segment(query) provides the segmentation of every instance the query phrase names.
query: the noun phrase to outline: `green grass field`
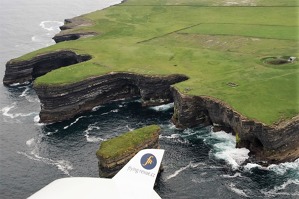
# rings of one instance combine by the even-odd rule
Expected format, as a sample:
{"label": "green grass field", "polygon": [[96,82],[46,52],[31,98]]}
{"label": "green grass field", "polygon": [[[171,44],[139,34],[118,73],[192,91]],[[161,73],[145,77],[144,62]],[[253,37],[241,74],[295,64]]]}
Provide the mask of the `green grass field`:
{"label": "green grass field", "polygon": [[160,131],[160,127],[156,125],[151,125],[145,127],[134,130],[135,131],[128,132],[117,137],[112,139],[110,139],[101,143],[100,148],[97,152],[97,157],[102,157],[106,159],[111,158],[113,159],[123,155],[127,153],[131,153],[133,152],[145,142],[149,142],[151,140],[156,136],[158,131]]}
{"label": "green grass field", "polygon": [[175,85],[180,91],[190,95],[203,96],[210,96],[222,100],[246,117],[260,121],[266,124],[272,124],[292,117],[299,114],[299,61],[282,65],[270,65],[260,60],[267,57],[292,56],[299,58],[298,18],[299,14],[298,1],[294,0],[229,0],[129,0],[125,3],[85,15],[84,17],[93,21],[94,25],[90,27],[81,27],[73,31],[98,31],[99,36],[73,41],[63,42],[24,56],[18,59],[27,59],[38,54],[61,49],[71,49],[79,53],[89,54],[93,57],[90,61],[59,69],[37,79],[35,83],[48,85],[67,84],[114,71],[131,72],[150,75],[185,74],[191,78],[189,80]]}

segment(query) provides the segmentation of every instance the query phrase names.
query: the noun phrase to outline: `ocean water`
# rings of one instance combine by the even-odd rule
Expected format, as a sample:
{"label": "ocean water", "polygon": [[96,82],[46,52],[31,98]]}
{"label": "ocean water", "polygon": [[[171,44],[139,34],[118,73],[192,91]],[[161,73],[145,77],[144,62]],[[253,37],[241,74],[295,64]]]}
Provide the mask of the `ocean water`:
{"label": "ocean water", "polygon": [[[138,98],[131,101],[118,101],[94,108],[92,112],[79,116],[68,121],[48,125],[38,123],[38,115],[40,108],[39,101],[31,85],[6,87],[1,84],[0,89],[0,198],[25,198],[57,178],[76,176],[85,176],[98,177],[97,161],[95,153],[101,142],[125,132],[150,124],[157,124],[161,126],[160,147],[166,150],[163,163],[165,169],[157,183],[156,190],[162,198],[220,198],[225,199],[236,198],[280,198],[285,199],[299,198],[299,160],[287,163],[265,167],[255,164],[242,164],[248,157],[248,149],[235,149],[235,137],[227,132],[213,132],[211,127],[187,129],[183,130],[176,129],[170,120],[173,110],[173,104],[169,104],[147,108],[142,107]],[[64,18],[69,18],[109,6],[120,2],[111,0],[71,0],[54,0],[50,1],[42,0],[2,0],[0,5],[1,48],[0,67],[0,74],[2,78],[5,70],[5,64],[8,60],[34,50],[54,44],[52,37],[59,31],[58,27],[63,24]]]}

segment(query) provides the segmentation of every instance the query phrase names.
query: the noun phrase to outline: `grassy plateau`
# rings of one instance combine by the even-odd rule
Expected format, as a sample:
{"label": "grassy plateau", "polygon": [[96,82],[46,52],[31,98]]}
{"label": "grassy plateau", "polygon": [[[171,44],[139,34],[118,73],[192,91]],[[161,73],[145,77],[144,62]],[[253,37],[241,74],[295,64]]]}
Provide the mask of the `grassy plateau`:
{"label": "grassy plateau", "polygon": [[128,132],[117,137],[112,139],[110,139],[101,143],[100,148],[97,152],[97,156],[99,157],[110,158],[116,158],[123,155],[127,153],[135,150],[146,141],[147,141],[153,138],[157,133],[160,129],[160,127],[156,125],[152,125],[144,127],[134,130],[135,131]]}
{"label": "grassy plateau", "polygon": [[[98,36],[60,43],[23,56],[18,59],[28,59],[39,54],[64,49],[70,49],[78,53],[89,54],[93,56],[91,60],[53,71],[35,80],[35,85],[65,85],[91,77],[102,75],[112,71],[127,72],[150,75],[185,74],[191,78],[174,86],[184,94],[199,96],[211,96],[225,102],[235,110],[247,117],[270,125],[289,119],[299,114],[299,48],[298,20],[299,12],[298,1],[293,0],[150,0],[128,0],[122,4],[81,16],[93,22],[92,26],[84,26],[76,28],[73,32],[99,32]],[[298,57],[295,61],[279,65],[271,64],[261,61],[268,57]]]}

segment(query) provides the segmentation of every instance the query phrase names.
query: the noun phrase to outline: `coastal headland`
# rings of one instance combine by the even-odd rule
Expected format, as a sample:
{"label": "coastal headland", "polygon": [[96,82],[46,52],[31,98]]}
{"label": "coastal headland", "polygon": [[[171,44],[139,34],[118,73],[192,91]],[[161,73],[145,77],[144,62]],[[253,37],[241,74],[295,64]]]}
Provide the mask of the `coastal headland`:
{"label": "coastal headland", "polygon": [[118,5],[71,19],[66,20],[61,32],[54,37],[57,44],[28,54],[10,61],[6,64],[6,71],[3,81],[4,85],[20,84],[34,81],[34,87],[41,103],[40,122],[48,123],[62,121],[91,110],[96,106],[118,99],[140,97],[144,106],[158,105],[174,101],[175,106],[172,120],[180,129],[202,125],[213,125],[231,130],[236,136],[238,147],[247,147],[256,160],[274,163],[296,160],[299,156],[299,100],[298,25],[298,6],[296,1],[290,0],[270,2],[265,0],[234,1],[216,0],[208,1],[192,0],[162,1],[148,0],[129,0]]}

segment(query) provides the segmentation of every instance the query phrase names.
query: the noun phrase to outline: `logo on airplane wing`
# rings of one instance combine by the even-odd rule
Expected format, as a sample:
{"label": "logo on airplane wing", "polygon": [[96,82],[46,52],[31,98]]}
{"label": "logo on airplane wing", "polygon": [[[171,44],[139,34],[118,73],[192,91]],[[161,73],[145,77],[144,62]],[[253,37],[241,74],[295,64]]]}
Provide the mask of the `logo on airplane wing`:
{"label": "logo on airplane wing", "polygon": [[155,156],[152,154],[148,153],[144,155],[143,155],[140,162],[142,167],[147,170],[150,170],[154,169],[157,164],[157,160]]}

